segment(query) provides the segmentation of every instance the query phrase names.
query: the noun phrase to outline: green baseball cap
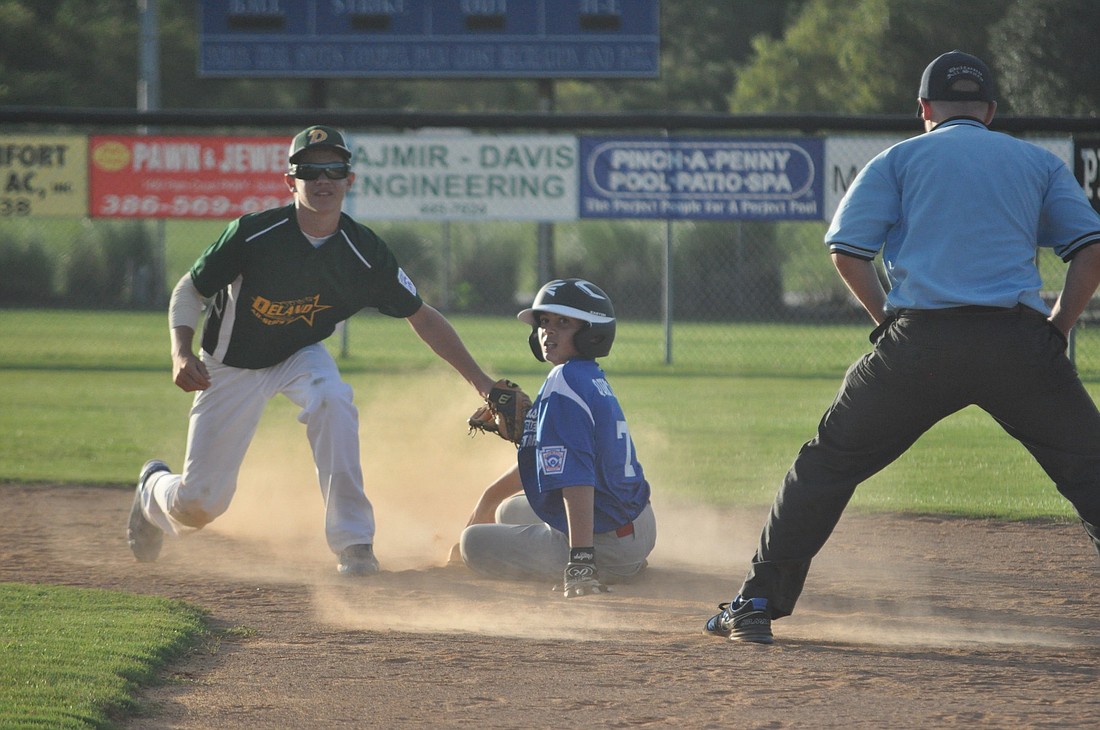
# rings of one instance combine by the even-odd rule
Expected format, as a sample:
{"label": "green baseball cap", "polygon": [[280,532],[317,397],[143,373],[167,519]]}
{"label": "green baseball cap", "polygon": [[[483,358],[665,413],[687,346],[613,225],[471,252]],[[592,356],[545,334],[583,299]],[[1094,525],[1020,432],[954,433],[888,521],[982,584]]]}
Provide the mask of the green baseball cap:
{"label": "green baseball cap", "polygon": [[341,132],[331,127],[320,125],[314,125],[303,130],[294,137],[289,149],[289,160],[291,164],[296,163],[296,158],[303,152],[309,149],[326,147],[334,149],[346,160],[350,160],[352,153],[347,145]]}

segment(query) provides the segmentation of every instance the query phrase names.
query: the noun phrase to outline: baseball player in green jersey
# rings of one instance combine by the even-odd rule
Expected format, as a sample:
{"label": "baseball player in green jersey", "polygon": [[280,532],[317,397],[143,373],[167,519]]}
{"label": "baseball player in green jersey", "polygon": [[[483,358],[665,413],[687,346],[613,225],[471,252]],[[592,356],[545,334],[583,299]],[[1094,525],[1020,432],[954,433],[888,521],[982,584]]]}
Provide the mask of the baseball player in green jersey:
{"label": "baseball player in green jersey", "polygon": [[[407,320],[417,335],[485,397],[494,382],[478,365],[446,318],[423,300],[384,242],[373,232],[342,212],[343,201],[355,178],[350,165],[352,153],[340,132],[327,126],[311,126],[292,138],[285,182],[294,198],[292,204],[235,219],[175,286],[169,309],[174,383],[185,392],[196,392],[191,412],[183,473],[173,473],[163,461],[151,460],[142,467],[128,523],[128,544],[139,562],[156,560],[166,535],[179,536],[202,528],[227,510],[236,488],[238,473],[267,401],[281,392],[301,409],[297,419],[306,426],[324,502],[326,539],[331,550],[339,556],[339,573],[365,576],[380,570],[373,549],[375,523],[372,507],[365,494],[360,460],[358,414],[351,393],[323,342],[340,323],[364,307]],[[204,305],[207,309],[199,356],[194,351],[193,340]]]}

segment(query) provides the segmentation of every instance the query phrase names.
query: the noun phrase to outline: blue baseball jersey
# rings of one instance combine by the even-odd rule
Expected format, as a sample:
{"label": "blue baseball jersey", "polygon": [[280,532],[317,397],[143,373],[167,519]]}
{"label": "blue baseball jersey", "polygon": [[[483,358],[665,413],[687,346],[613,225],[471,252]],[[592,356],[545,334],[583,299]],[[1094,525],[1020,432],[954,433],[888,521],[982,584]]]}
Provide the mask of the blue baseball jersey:
{"label": "blue baseball jersey", "polygon": [[518,453],[518,462],[526,496],[536,514],[555,529],[569,534],[561,488],[573,486],[594,486],[594,532],[600,533],[614,530],[634,520],[650,501],[650,488],[636,455],[623,411],[602,370],[594,360],[577,358],[552,369],[535,399],[525,422],[523,438]]}
{"label": "blue baseball jersey", "polygon": [[1007,307],[1023,304],[1044,313],[1050,312],[1040,296],[1042,282],[1034,260],[1038,247],[1050,247],[1066,261],[1084,247],[1100,241],[1100,220],[1072,173],[1058,156],[1033,144],[988,129],[975,119],[951,118],[931,131],[899,143],[875,157],[857,176],[841,202],[824,239],[830,250],[870,260],[881,251],[890,288],[885,309],[933,309],[972,305]]}

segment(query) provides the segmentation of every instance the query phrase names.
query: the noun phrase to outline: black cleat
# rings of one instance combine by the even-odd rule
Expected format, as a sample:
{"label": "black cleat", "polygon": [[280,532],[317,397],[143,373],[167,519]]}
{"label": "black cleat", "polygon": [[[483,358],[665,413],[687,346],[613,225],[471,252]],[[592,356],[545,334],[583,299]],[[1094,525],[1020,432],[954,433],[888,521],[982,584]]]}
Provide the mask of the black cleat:
{"label": "black cleat", "polygon": [[162,547],[164,534],[161,529],[147,520],[144,515],[141,507],[142,493],[146,482],[152,475],[163,472],[170,472],[170,468],[162,460],[149,460],[141,469],[130,512],[127,532],[128,544],[138,562],[152,562],[156,560]]}
{"label": "black cleat", "polygon": [[767,598],[742,599],[739,595],[733,602],[719,604],[720,612],[708,620],[704,629],[705,633],[729,638],[734,641],[742,641],[765,644],[772,644],[774,640],[771,629],[771,621],[767,608]]}
{"label": "black cleat", "polygon": [[338,566],[338,572],[343,575],[354,576],[366,576],[378,573],[381,569],[378,561],[374,554],[372,544],[357,544],[346,547],[340,554]]}

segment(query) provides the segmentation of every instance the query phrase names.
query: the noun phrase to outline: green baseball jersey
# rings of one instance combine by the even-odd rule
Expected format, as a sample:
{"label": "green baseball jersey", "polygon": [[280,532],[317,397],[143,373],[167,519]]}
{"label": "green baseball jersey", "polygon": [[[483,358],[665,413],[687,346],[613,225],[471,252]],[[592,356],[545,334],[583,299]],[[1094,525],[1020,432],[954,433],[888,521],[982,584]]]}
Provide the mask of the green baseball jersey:
{"label": "green baseball jersey", "polygon": [[305,346],[318,342],[332,334],[337,324],[367,306],[389,316],[404,318],[414,314],[423,304],[412,281],[405,275],[389,248],[374,232],[342,213],[338,231],[320,246],[315,248],[300,230],[293,205],[243,216],[229,224],[219,239],[202,254],[190,271],[193,283],[202,296],[214,298],[207,310],[201,348],[228,366],[256,369],[274,366]]}

